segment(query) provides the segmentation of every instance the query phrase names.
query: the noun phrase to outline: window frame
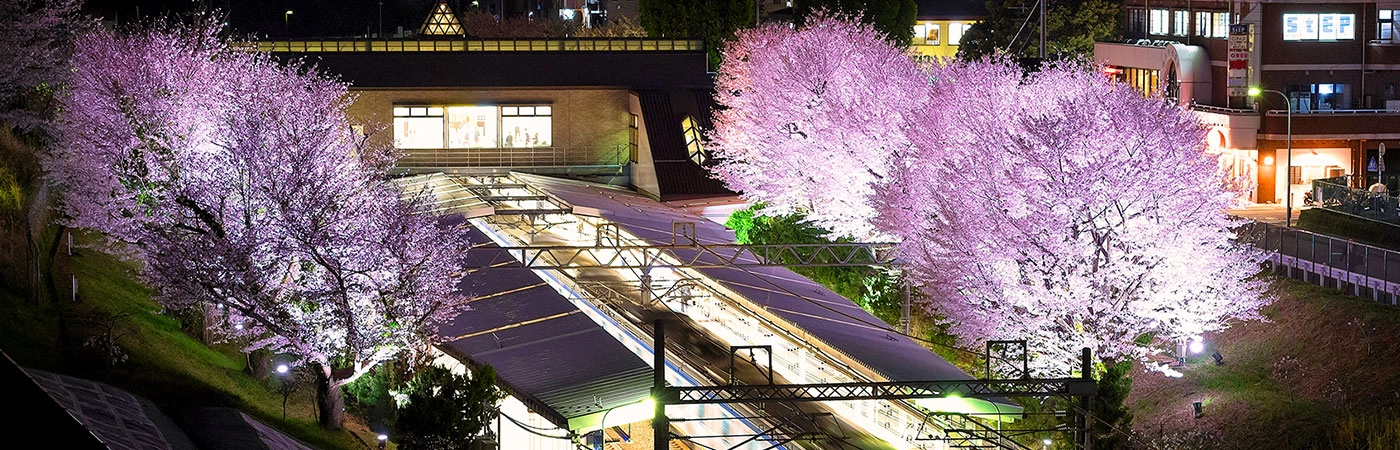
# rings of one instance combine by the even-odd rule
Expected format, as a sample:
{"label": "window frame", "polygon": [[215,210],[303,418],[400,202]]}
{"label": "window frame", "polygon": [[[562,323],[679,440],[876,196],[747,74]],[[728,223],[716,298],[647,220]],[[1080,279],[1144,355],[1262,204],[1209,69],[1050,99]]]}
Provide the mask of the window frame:
{"label": "window frame", "polygon": [[1171,17],[1170,10],[1161,8],[1149,9],[1148,24],[1148,35],[1155,35],[1164,36],[1170,34],[1170,19]]}
{"label": "window frame", "polygon": [[[394,120],[394,127],[391,134],[391,141],[395,148],[401,150],[448,150],[527,148],[554,148],[553,131],[553,103],[499,104],[470,104],[464,103],[436,104],[406,103],[391,105],[391,115]],[[495,133],[494,146],[484,147],[452,147],[451,134],[448,110],[459,107],[484,108],[494,108]],[[505,125],[507,117],[549,117],[549,134],[546,145],[534,146],[505,146]],[[400,118],[438,118],[441,125],[441,145],[436,147],[399,147],[398,126]]]}

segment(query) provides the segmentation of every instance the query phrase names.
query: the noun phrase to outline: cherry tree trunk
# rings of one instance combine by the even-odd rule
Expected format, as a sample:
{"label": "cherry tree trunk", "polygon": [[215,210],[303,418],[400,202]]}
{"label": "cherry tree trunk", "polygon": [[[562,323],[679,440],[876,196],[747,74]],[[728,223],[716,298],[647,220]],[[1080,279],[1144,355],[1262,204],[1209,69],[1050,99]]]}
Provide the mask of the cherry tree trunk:
{"label": "cherry tree trunk", "polygon": [[342,429],[344,416],[342,385],[332,377],[330,368],[324,366],[317,373],[317,395],[319,422],[324,429],[337,430]]}

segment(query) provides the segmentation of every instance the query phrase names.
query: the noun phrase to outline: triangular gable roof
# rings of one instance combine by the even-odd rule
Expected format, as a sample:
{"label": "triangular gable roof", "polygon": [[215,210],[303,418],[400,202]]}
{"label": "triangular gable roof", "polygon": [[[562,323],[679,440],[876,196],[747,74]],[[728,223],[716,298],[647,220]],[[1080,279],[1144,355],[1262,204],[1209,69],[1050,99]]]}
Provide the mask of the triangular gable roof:
{"label": "triangular gable roof", "polygon": [[436,35],[440,36],[451,35],[459,36],[463,34],[463,29],[460,23],[446,1],[439,1],[420,29],[420,35]]}

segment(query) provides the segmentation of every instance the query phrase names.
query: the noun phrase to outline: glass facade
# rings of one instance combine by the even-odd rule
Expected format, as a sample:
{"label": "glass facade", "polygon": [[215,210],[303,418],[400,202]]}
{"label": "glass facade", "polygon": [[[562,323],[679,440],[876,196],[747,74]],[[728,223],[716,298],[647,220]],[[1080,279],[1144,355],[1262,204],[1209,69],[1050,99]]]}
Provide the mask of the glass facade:
{"label": "glass facade", "polygon": [[393,109],[393,138],[395,147],[402,149],[483,148],[531,147],[550,147],[552,142],[552,107],[548,105],[523,105],[505,106],[459,105],[430,106],[426,105],[395,105]]}

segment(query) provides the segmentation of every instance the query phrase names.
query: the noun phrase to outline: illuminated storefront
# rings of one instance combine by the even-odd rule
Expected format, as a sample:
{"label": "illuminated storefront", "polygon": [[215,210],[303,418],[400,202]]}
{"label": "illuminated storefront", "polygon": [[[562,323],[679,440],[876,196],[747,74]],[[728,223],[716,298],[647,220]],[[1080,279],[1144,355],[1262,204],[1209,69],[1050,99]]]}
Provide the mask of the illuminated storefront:
{"label": "illuminated storefront", "polygon": [[394,105],[393,140],[396,149],[459,149],[482,148],[536,148],[552,146],[552,105],[520,105],[498,106],[466,105],[441,106],[415,105]]}

